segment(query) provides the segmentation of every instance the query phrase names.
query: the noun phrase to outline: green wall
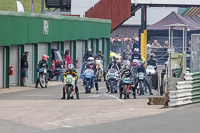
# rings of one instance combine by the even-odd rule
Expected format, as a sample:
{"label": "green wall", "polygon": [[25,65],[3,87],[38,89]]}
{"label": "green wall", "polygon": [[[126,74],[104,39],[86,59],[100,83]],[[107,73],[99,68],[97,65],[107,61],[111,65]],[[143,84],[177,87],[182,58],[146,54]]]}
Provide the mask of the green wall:
{"label": "green wall", "polygon": [[[63,40],[88,40],[88,38],[110,38],[111,21],[109,20],[98,19],[84,18],[77,17],[52,15],[36,14],[21,13],[9,12],[0,12],[0,37],[1,37],[0,41],[0,45],[4,46],[8,46],[12,44],[37,43],[40,42],[65,41]],[[47,35],[43,33],[43,22],[44,20],[48,21],[49,25],[49,31]]]}

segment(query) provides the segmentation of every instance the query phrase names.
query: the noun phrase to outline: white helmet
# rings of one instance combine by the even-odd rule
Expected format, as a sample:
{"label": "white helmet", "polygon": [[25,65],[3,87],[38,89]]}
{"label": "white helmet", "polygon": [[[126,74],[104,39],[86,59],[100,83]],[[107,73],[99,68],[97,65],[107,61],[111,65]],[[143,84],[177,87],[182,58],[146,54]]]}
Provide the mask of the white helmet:
{"label": "white helmet", "polygon": [[93,63],[94,62],[94,58],[93,57],[89,57],[88,60],[89,63]]}
{"label": "white helmet", "polygon": [[134,52],[139,52],[139,48],[136,48],[135,47]]}
{"label": "white helmet", "polygon": [[88,48],[88,52],[91,52],[93,50],[90,48]]}
{"label": "white helmet", "polygon": [[74,68],[73,64],[69,64],[68,66],[68,70],[73,70]]}

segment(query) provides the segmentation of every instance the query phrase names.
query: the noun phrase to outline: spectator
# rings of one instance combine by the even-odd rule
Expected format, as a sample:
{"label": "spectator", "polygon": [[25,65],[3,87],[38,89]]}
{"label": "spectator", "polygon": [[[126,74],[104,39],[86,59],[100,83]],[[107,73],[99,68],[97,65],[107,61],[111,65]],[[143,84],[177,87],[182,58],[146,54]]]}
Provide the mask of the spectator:
{"label": "spectator", "polygon": [[126,45],[126,49],[124,51],[122,55],[122,60],[129,60],[130,61],[132,54],[132,52],[130,48],[130,45]]}
{"label": "spectator", "polygon": [[66,50],[65,53],[65,61],[67,61],[67,67],[70,63],[71,65],[71,59],[69,55],[70,51],[68,50]]}
{"label": "spectator", "polygon": [[23,83],[24,88],[26,86],[26,82],[28,77],[28,60],[27,60],[29,53],[27,50],[25,53],[24,51],[24,53],[21,60],[21,68]]}
{"label": "spectator", "polygon": [[168,49],[169,48],[169,44],[168,41],[165,41],[164,46],[164,48]]}
{"label": "spectator", "polygon": [[140,50],[139,39],[138,37],[134,37],[133,40],[134,40],[133,43],[134,41],[132,49],[133,53],[135,48],[139,48]]}
{"label": "spectator", "polygon": [[190,68],[190,55],[188,53],[186,56],[186,67],[189,68]]}
{"label": "spectator", "polygon": [[149,60],[151,51],[152,43],[151,41],[150,41],[148,41],[147,46],[147,57]]}
{"label": "spectator", "polygon": [[187,54],[191,54],[191,50],[192,42],[190,40],[187,47]]}
{"label": "spectator", "polygon": [[64,11],[66,12],[70,12],[71,10],[71,0],[63,0]]}
{"label": "spectator", "polygon": [[158,42],[157,40],[154,40],[154,43],[152,45],[153,48],[162,48],[162,47]]}

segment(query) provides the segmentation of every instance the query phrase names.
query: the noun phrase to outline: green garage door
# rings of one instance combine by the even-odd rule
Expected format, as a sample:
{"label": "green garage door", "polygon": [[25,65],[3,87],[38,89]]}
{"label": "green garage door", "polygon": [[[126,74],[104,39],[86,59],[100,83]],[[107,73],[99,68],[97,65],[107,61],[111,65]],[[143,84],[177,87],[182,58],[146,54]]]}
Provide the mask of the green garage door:
{"label": "green garage door", "polygon": [[19,61],[19,46],[18,46],[14,45],[16,46],[11,46],[10,49],[10,65],[14,66],[14,75],[12,76],[10,76],[10,85],[13,86],[18,86],[19,82],[19,75],[20,77],[19,72],[19,64],[20,66]]}
{"label": "green garage door", "polygon": [[76,42],[76,52],[77,50],[76,55],[76,59],[79,59],[79,67],[80,68],[76,69],[78,73],[79,76],[81,72],[82,63],[82,59],[84,55],[85,41],[79,40]]}
{"label": "green garage door", "polygon": [[48,43],[39,43],[38,46],[38,62],[43,58],[41,57],[45,54],[48,55]]}
{"label": "green garage door", "polygon": [[0,46],[0,88],[3,88],[3,81],[4,77],[3,79],[4,74],[2,73],[4,73],[3,70],[4,61],[3,57],[5,57],[3,55],[4,51],[3,53],[3,48],[4,47]]}

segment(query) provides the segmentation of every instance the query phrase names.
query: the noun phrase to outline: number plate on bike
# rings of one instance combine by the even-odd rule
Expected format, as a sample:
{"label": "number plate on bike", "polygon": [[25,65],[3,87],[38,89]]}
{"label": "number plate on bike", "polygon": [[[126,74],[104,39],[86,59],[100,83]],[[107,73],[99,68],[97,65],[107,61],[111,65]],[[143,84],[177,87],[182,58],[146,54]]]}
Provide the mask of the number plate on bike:
{"label": "number plate on bike", "polygon": [[129,83],[130,82],[130,78],[125,78],[122,80],[126,83]]}
{"label": "number plate on bike", "polygon": [[72,78],[66,78],[65,81],[67,83],[72,83]]}
{"label": "number plate on bike", "polygon": [[44,73],[47,73],[47,71],[48,70],[44,69]]}
{"label": "number plate on bike", "polygon": [[139,77],[139,79],[144,79],[144,74],[140,74]]}

